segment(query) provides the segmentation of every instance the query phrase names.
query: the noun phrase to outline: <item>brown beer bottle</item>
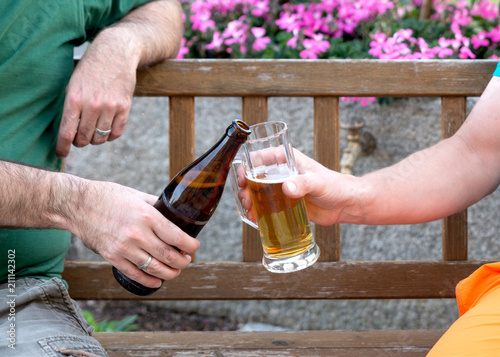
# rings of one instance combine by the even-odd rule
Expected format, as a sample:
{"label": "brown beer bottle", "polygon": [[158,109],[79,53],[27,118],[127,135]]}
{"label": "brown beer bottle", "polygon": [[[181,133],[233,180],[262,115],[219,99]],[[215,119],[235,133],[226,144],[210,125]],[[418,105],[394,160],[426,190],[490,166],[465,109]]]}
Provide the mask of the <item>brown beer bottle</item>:
{"label": "brown beer bottle", "polygon": [[[209,150],[193,162],[180,171],[168,184],[154,205],[164,216],[192,237],[196,237],[213,214],[222,195],[231,164],[239,148],[246,140],[250,132],[249,126],[241,120],[234,120],[220,140]],[[127,290],[139,296],[147,296],[156,292],[160,288],[149,288],[129,278],[113,266],[113,273],[116,280]]]}

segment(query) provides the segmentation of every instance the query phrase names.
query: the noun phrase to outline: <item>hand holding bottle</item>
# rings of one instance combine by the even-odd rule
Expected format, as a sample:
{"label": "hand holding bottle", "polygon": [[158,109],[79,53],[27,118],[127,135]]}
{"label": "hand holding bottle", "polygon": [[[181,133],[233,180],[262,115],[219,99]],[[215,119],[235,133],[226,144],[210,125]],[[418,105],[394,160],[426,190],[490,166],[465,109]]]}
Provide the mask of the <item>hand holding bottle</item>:
{"label": "hand holding bottle", "polygon": [[[150,287],[159,287],[162,280],[169,280],[179,275],[180,271],[188,266],[191,261],[191,256],[179,253],[174,246],[188,253],[193,253],[199,248],[199,242],[185,233],[174,224],[163,217],[152,205],[157,201],[157,197],[123,186],[108,182],[82,180],[81,184],[85,188],[79,191],[86,197],[80,200],[78,214],[73,214],[71,221],[71,231],[83,241],[86,245],[129,276],[143,285]],[[143,271],[137,267],[146,262],[150,254],[152,258],[149,266]]]}

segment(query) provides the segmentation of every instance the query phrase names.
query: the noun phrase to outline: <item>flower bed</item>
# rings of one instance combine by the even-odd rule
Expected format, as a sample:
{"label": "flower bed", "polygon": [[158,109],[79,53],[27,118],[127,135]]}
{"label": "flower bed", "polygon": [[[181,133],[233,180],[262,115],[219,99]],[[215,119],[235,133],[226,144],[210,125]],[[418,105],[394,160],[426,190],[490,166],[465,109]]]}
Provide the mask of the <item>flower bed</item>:
{"label": "flower bed", "polygon": [[305,59],[332,58],[424,59],[441,58],[459,58],[468,59],[499,58],[500,29],[497,4],[485,0],[477,1],[464,1],[438,0],[434,1],[430,18],[423,20],[418,19],[423,0],[338,0],[304,1],[238,0],[181,0],[186,14],[186,32],[179,58],[301,58]]}
{"label": "flower bed", "polygon": [[[186,30],[178,58],[227,58],[342,59],[441,59],[449,58],[472,59],[500,58],[500,28],[498,4],[484,0],[476,1],[457,0],[434,0],[431,13],[428,19],[419,19],[424,0],[319,0],[313,1],[289,0],[181,0],[185,13]],[[360,101],[363,106],[376,98],[342,98],[342,100]]]}

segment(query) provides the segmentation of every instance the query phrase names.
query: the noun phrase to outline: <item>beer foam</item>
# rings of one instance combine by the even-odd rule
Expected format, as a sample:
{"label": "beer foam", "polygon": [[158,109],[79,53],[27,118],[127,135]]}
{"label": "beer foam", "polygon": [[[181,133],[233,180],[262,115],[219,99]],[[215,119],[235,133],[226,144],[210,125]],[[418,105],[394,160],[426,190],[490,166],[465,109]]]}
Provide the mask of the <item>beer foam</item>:
{"label": "beer foam", "polygon": [[291,171],[286,163],[281,164],[269,166],[260,166],[253,169],[251,173],[247,173],[246,177],[250,180],[256,182],[269,183],[282,183],[291,177],[297,174],[295,171]]}

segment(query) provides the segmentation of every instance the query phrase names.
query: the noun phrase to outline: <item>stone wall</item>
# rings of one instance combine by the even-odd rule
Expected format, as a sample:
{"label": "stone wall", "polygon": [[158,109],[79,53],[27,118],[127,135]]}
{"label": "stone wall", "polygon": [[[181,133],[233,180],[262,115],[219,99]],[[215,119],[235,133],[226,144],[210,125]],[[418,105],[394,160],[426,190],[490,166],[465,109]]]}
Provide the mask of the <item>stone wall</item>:
{"label": "stone wall", "polygon": [[[263,301],[223,302],[213,301],[191,302],[162,302],[165,306],[208,314],[238,315],[243,321],[268,323],[294,329],[447,328],[459,314],[454,300],[448,299],[431,300],[394,300],[380,301],[364,300],[342,301]],[[168,182],[168,98],[135,98],[125,134],[119,139],[105,145],[80,149],[73,148],[67,160],[67,171],[85,178],[112,181],[158,195]],[[363,117],[367,129],[377,138],[378,146],[373,154],[360,158],[354,168],[355,174],[360,175],[395,163],[411,153],[437,142],[440,138],[440,100],[435,98],[403,98],[383,107],[373,103],[365,108],[356,103],[341,103],[341,121],[349,116]],[[441,221],[424,224],[403,226],[367,226],[341,225],[341,260],[410,260],[441,259]],[[198,261],[211,260],[241,260],[240,225],[229,183],[214,216],[198,237],[202,244],[196,256]],[[241,100],[236,98],[196,98],[196,156],[200,155],[218,139],[232,120],[241,117]],[[500,244],[496,236],[499,226],[497,213],[499,202],[498,191],[469,209],[469,258],[474,259],[497,259],[500,249]],[[286,121],[290,127],[292,141],[296,148],[312,156],[313,98],[270,98],[269,103],[269,119]],[[98,260],[102,258],[88,250],[76,239],[72,252],[82,260]],[[345,131],[340,146],[345,147]],[[472,107],[475,101],[471,98],[467,106]]]}

